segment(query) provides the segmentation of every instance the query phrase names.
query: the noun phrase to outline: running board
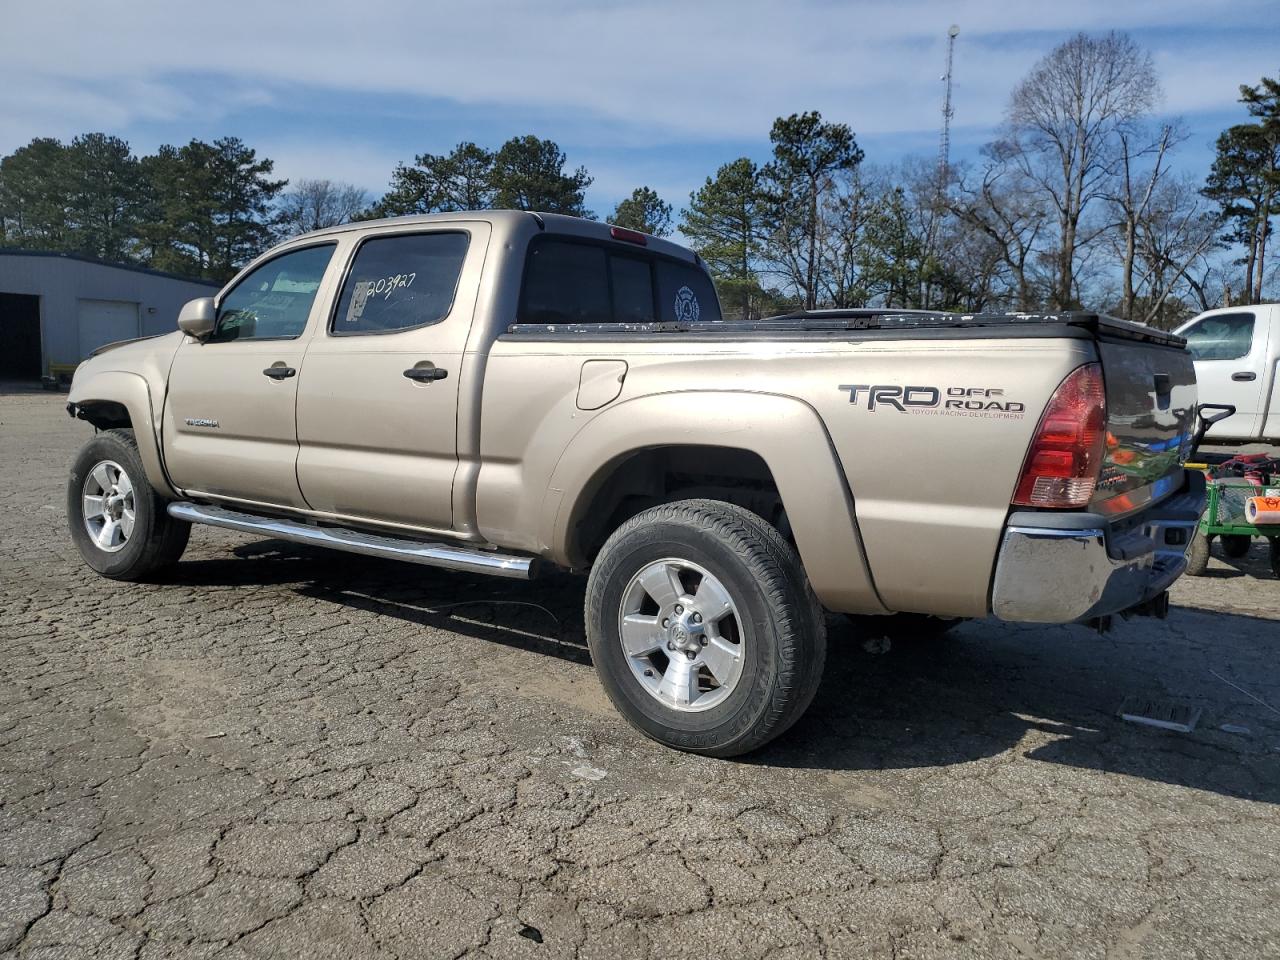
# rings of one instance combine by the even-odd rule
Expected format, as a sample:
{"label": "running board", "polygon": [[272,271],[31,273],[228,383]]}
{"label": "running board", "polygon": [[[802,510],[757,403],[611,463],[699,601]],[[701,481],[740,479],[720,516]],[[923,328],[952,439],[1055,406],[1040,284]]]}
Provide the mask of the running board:
{"label": "running board", "polygon": [[168,514],[178,520],[267,536],[296,543],[317,546],[379,558],[399,560],[456,571],[484,574],[517,579],[532,579],[535,571],[533,558],[368,533],[340,527],[321,527],[298,521],[264,517],[214,506],[172,501],[167,508]]}

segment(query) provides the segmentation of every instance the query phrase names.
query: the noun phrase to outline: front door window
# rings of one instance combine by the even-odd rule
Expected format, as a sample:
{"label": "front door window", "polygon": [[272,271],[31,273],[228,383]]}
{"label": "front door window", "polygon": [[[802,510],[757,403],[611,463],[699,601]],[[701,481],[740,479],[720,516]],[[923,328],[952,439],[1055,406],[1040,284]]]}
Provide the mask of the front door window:
{"label": "front door window", "polygon": [[316,295],[334,249],[333,243],[293,251],[272,259],[257,267],[243,278],[223,297],[219,307],[217,324],[209,342],[297,338],[303,333]]}

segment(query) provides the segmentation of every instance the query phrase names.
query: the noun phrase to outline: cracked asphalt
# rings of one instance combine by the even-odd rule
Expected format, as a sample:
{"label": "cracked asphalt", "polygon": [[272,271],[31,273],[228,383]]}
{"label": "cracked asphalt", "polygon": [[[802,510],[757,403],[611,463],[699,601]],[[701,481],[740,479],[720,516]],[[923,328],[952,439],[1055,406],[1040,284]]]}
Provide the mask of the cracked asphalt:
{"label": "cracked asphalt", "polygon": [[[64,529],[66,467],[90,429],[65,417],[62,395],[12,389],[0,397],[0,479],[6,509],[0,544],[0,954],[8,957],[652,957],[959,957],[1234,958],[1280,955],[1280,583],[1270,577],[1263,549],[1177,585],[1170,620],[1121,623],[1113,633],[971,622],[937,644],[875,643],[875,630],[834,619],[829,669],[813,709],[782,741],[742,761],[716,761],[671,752],[643,739],[614,714],[595,681],[582,638],[582,581],[568,577],[522,585],[372,561],[197,527],[184,560],[165,582],[130,586],[98,578],[82,564]],[[1115,715],[1125,696],[1172,699],[1203,711],[1191,735],[1132,726]]]}

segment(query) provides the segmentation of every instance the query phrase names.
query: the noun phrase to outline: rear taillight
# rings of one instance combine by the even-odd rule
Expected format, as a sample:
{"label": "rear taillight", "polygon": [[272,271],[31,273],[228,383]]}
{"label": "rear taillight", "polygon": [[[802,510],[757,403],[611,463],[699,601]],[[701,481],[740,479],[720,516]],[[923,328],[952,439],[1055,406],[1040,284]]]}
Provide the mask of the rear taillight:
{"label": "rear taillight", "polygon": [[1025,461],[1012,501],[1015,505],[1054,508],[1074,508],[1086,505],[1093,494],[1104,456],[1106,431],[1105,390],[1100,363],[1091,363],[1079,367],[1066,377],[1056,390],[1043,413]]}

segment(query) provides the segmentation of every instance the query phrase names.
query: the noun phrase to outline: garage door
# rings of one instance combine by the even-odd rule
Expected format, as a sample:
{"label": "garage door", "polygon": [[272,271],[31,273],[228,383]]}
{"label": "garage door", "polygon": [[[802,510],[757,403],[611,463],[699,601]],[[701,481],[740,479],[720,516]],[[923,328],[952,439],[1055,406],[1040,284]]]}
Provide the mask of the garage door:
{"label": "garage door", "polygon": [[84,359],[93,350],[107,343],[139,337],[139,317],[138,304],[133,302],[105,300],[79,299],[78,304],[78,329],[80,358]]}

